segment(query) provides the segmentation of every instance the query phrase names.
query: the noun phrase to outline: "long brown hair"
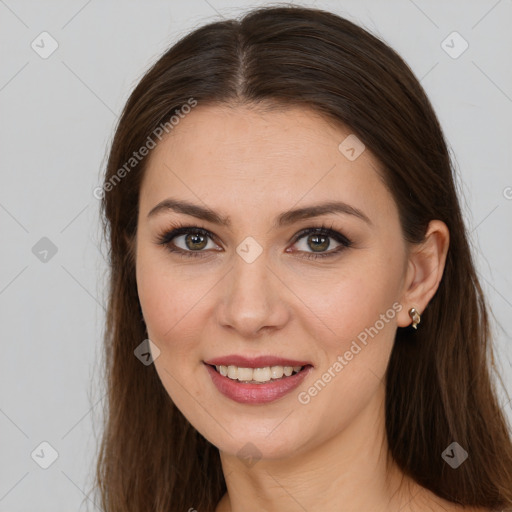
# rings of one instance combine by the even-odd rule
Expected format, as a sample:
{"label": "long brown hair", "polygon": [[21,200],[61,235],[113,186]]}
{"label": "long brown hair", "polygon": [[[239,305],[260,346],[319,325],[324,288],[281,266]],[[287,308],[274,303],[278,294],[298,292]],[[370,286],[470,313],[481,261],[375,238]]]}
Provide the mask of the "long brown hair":
{"label": "long brown hair", "polygon": [[[404,238],[411,243],[422,242],[429,220],[440,219],[450,228],[450,243],[444,273],[437,292],[422,315],[421,328],[411,336],[411,328],[398,328],[386,378],[386,427],[390,454],[404,473],[442,498],[464,505],[501,508],[512,507],[512,446],[509,429],[493,388],[494,369],[487,305],[478,280],[458,199],[454,171],[441,127],[426,94],[406,63],[384,42],[348,20],[323,10],[291,6],[254,9],[239,20],[218,21],[198,28],[173,45],[147,72],[128,99],[115,133],[106,170],[102,202],[103,228],[109,248],[109,296],[105,337],[105,379],[107,390],[104,430],[95,475],[105,512],[213,510],[226,490],[218,449],[202,437],[177,409],[163,387],[153,365],[144,366],[134,355],[134,350],[147,336],[137,295],[133,241],[136,234],[139,190],[147,159],[125,166],[150,137],[192,98],[200,105],[219,103],[310,107],[333,121],[349,127],[381,162],[385,181],[398,206]],[[469,453],[469,458],[455,470],[440,455],[455,440]]]}

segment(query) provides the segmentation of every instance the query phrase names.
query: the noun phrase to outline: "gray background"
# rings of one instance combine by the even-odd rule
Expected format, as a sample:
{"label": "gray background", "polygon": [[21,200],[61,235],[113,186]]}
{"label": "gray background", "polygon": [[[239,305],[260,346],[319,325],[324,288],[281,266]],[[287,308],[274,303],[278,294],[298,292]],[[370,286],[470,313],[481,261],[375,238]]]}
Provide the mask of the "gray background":
{"label": "gray background", "polygon": [[[156,1],[124,1],[76,0],[65,2],[0,0],[0,120],[1,159],[0,220],[2,243],[0,274],[1,353],[0,373],[0,512],[34,511],[97,510],[90,493],[104,393],[98,369],[104,320],[106,253],[100,237],[98,201],[91,192],[100,182],[117,117],[132,88],[148,67],[176,39],[198,25],[223,17],[234,17],[247,8],[268,3],[218,0]],[[459,174],[466,221],[470,229],[476,262],[494,314],[498,361],[508,390],[512,390],[512,276],[510,271],[512,203],[512,64],[511,0],[451,1],[401,0],[385,1],[304,1],[300,3],[335,11],[382,37],[403,56],[425,87],[447,136]],[[40,52],[50,50],[50,40],[38,36],[46,30],[59,46],[46,60],[30,46],[34,40]],[[456,59],[444,50],[459,53],[464,43],[458,36],[447,38],[455,30],[470,46]],[[59,455],[47,470],[38,465],[50,462],[51,449],[39,443],[46,441]],[[502,393],[503,408],[512,420],[512,409]],[[51,244],[57,252],[43,253]]]}

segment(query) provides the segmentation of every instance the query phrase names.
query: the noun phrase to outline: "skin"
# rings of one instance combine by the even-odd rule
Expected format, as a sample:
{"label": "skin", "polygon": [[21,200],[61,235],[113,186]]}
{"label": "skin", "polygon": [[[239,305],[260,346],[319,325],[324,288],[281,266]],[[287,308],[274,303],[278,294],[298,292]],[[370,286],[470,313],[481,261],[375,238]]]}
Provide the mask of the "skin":
{"label": "skin", "polygon": [[[196,106],[151,153],[141,188],[136,242],[136,272],[138,293],[150,340],[161,350],[154,364],[164,387],[179,409],[203,436],[219,448],[228,491],[217,506],[217,512],[322,510],[326,511],[459,510],[454,504],[443,501],[405,477],[388,458],[384,424],[384,375],[397,328],[411,325],[408,309],[414,306],[421,314],[434,294],[442,277],[449,240],[447,225],[436,219],[430,223],[424,244],[410,247],[403,239],[396,204],[378,174],[379,164],[367,148],[354,162],[347,159],[337,148],[351,131],[334,125],[314,112],[295,108],[264,113],[252,107]],[[213,384],[202,361],[233,353],[254,356],[268,354],[310,361],[315,368],[299,388],[272,403],[254,405],[237,403],[222,395]],[[372,325],[396,303],[402,307],[367,344],[307,405],[299,402],[298,393],[306,390],[344,354],[362,331]],[[202,249],[204,257],[185,257],[170,252],[155,240],[177,221],[209,230],[217,238]],[[349,238],[354,244],[330,258],[308,259],[301,256],[316,252],[307,235],[294,243],[294,235],[303,229],[323,224]],[[353,215],[334,213],[300,220],[291,225],[277,228],[272,223],[281,212],[330,200],[343,201],[363,211],[372,224]],[[231,219],[231,228],[169,210],[148,217],[149,210],[169,196],[207,207]],[[250,264],[236,252],[237,246],[250,235],[264,251]],[[256,463],[250,466],[236,454],[249,442],[256,448]],[[182,235],[173,241],[178,247],[193,252]],[[331,238],[326,253],[340,244]]]}

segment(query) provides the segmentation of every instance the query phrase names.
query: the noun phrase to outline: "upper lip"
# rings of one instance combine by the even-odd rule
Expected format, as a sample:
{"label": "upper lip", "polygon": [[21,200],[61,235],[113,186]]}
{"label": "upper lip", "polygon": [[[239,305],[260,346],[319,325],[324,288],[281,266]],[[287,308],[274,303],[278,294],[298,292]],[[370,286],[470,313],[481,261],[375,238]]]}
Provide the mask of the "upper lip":
{"label": "upper lip", "polygon": [[252,358],[234,354],[210,359],[204,362],[209,365],[220,366],[228,366],[232,365],[244,368],[260,368],[276,366],[289,366],[293,367],[311,365],[311,363],[307,361],[301,361],[275,356],[265,355]]}

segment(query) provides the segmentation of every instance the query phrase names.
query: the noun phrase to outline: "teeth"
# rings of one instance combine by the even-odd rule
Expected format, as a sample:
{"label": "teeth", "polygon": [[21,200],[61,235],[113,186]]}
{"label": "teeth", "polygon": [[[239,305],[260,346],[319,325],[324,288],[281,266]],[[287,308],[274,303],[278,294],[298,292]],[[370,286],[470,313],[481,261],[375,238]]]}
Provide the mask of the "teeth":
{"label": "teeth", "polygon": [[238,367],[230,365],[229,367],[228,365],[228,371],[227,376],[231,379],[236,380],[238,377]]}
{"label": "teeth", "polygon": [[215,367],[220,374],[234,380],[246,383],[263,383],[282,378],[284,376],[288,377],[294,373],[298,373],[302,368],[302,366],[297,366],[293,367],[289,366],[279,366],[256,368],[244,368],[231,365],[227,366],[221,365]]}
{"label": "teeth", "polygon": [[[246,381],[253,380],[253,370],[249,368],[242,368],[238,367],[236,371],[236,378],[241,381]],[[230,378],[234,378],[232,376],[228,374]]]}
{"label": "teeth", "polygon": [[277,379],[281,378],[284,374],[284,370],[282,366],[274,366],[272,367],[271,368],[271,375],[272,379]]}

